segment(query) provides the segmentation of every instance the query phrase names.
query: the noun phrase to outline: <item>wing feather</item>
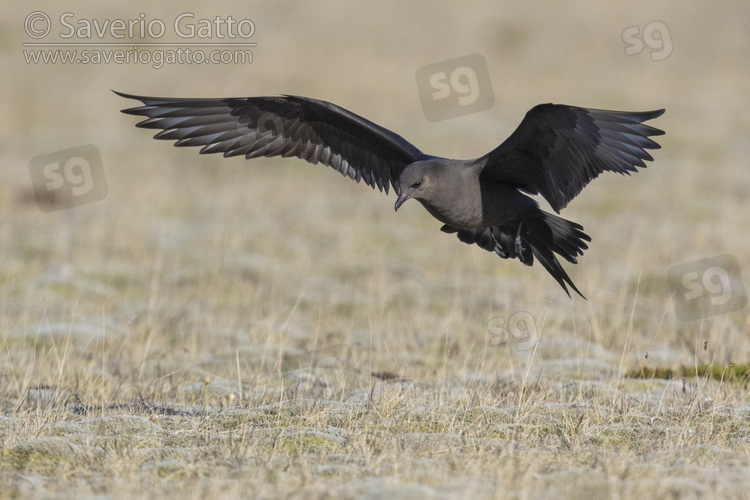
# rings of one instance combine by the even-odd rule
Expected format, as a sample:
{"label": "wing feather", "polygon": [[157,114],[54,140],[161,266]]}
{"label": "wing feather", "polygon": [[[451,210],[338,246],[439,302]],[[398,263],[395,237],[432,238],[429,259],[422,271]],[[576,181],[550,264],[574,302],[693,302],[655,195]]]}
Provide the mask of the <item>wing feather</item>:
{"label": "wing feather", "polygon": [[592,180],[605,171],[628,174],[646,166],[645,162],[654,160],[646,149],[659,149],[660,145],[648,137],[662,135],[663,131],[642,123],[662,115],[664,110],[641,112],[625,112],[588,109],[564,105],[544,104],[532,108],[512,135],[497,148],[480,159],[484,166],[480,174],[480,179],[489,179],[507,183],[531,194],[541,194],[558,213],[563,208]]}
{"label": "wing feather", "polygon": [[200,153],[222,153],[225,157],[242,155],[249,159],[264,156],[297,157],[314,164],[321,163],[358,182],[363,179],[369,186],[387,192],[391,186],[396,190],[398,177],[406,166],[424,156],[420,150],[398,135],[345,109],[325,101],[295,96],[201,99],[160,98],[130,95],[116,92],[120,96],[141,101],[144,105],[123,110],[123,113],[147,117],[136,125],[142,128],[161,129],[153,138],[174,141],[176,146],[201,146]]}

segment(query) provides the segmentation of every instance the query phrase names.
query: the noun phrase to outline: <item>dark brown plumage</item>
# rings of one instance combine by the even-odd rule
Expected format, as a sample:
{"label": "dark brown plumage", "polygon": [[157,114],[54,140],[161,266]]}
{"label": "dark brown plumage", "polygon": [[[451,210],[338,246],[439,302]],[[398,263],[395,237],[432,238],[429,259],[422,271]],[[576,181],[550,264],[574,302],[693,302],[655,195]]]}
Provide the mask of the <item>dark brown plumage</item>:
{"label": "dark brown plumage", "polygon": [[243,155],[248,159],[263,156],[295,156],[314,164],[322,163],[357,181],[362,181],[387,193],[392,186],[397,193],[396,210],[408,199],[415,198],[435,217],[443,223],[442,231],[456,234],[461,241],[495,252],[502,258],[517,258],[529,267],[537,259],[569,295],[566,284],[582,296],[560,264],[555,254],[575,264],[590,240],[580,225],[543,211],[529,195],[540,194],[558,214],[589,182],[605,171],[629,174],[653,159],[646,150],[661,147],[648,137],[665,133],[642,123],[661,115],[665,111],[625,112],[588,109],[564,105],[543,104],[531,109],[513,134],[492,152],[472,160],[454,160],[426,155],[400,136],[334,104],[310,98],[293,96],[202,99],[156,98],[117,93],[123,97],[140,100],[145,105],[122,112],[147,117],[136,126],[161,130],[154,138],[176,141],[175,146],[201,146],[200,153],[221,153],[225,156]]}

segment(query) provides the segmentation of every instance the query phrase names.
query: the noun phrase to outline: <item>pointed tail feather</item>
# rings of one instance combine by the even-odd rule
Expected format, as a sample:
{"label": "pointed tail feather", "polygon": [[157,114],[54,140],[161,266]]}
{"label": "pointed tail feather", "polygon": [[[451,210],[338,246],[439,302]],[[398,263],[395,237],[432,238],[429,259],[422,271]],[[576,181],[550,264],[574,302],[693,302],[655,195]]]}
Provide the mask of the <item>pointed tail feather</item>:
{"label": "pointed tail feather", "polygon": [[[533,254],[540,263],[555,279],[569,296],[568,285],[583,298],[586,298],[577,288],[558,260],[555,253],[572,263],[577,263],[577,256],[582,255],[584,250],[588,248],[586,241],[590,241],[590,237],[584,233],[580,225],[542,211],[542,216],[524,219],[521,223],[520,236],[523,244],[528,244]],[[528,265],[533,264],[533,259],[529,262],[523,262]]]}
{"label": "pointed tail feather", "polygon": [[584,295],[579,291],[559,262],[555,253],[572,263],[577,263],[577,258],[588,247],[586,242],[591,241],[581,225],[540,210],[535,214],[510,224],[482,229],[460,229],[445,225],[440,229],[447,233],[456,233],[459,239],[468,244],[475,244],[488,251],[493,251],[503,258],[517,258],[527,266],[533,265],[535,258],[555,279],[570,297],[568,286],[585,299]]}

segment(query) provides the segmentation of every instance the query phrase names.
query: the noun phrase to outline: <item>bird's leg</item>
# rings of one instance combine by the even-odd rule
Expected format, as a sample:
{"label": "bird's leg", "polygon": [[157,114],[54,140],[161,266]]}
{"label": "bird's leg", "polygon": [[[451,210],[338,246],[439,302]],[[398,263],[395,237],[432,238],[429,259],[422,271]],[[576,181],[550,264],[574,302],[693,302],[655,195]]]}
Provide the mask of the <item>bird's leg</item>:
{"label": "bird's leg", "polygon": [[526,249],[524,245],[520,235],[523,223],[524,222],[520,222],[517,232],[515,240],[515,249],[516,253],[521,261],[523,262],[524,258],[523,256]]}
{"label": "bird's leg", "polygon": [[492,247],[499,256],[504,259],[511,258],[511,256],[503,247],[500,241],[496,237],[493,230],[497,228],[488,228],[487,232],[488,232]]}

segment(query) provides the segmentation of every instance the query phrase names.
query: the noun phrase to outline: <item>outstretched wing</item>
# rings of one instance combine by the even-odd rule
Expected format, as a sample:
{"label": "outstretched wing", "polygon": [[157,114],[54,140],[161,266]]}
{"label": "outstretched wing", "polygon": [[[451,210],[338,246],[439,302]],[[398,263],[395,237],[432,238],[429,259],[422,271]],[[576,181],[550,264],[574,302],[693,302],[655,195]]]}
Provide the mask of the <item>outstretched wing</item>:
{"label": "outstretched wing", "polygon": [[359,182],[362,178],[368,186],[387,192],[390,184],[397,191],[397,180],[402,170],[409,164],[423,156],[418,149],[400,136],[349,111],[328,102],[297,96],[197,99],[143,97],[115,92],[120,96],[141,101],[143,106],[123,110],[124,113],[148,117],[138,127],[163,130],[153,137],[157,139],[176,140],[175,146],[202,146],[200,153],[222,153],[225,157],[243,155],[247,158],[280,156],[284,157],[295,156],[314,164],[322,163]]}
{"label": "outstretched wing", "polygon": [[531,194],[541,194],[558,213],[592,180],[605,170],[626,174],[637,171],[637,167],[646,167],[644,160],[654,160],[645,149],[660,149],[659,145],[648,137],[665,134],[662,130],[642,124],[661,115],[665,110],[642,112],[625,112],[587,109],[564,105],[544,104],[532,108],[512,135],[497,148],[479,160],[484,163],[479,179],[489,179],[507,183]]}

